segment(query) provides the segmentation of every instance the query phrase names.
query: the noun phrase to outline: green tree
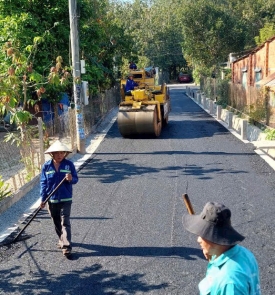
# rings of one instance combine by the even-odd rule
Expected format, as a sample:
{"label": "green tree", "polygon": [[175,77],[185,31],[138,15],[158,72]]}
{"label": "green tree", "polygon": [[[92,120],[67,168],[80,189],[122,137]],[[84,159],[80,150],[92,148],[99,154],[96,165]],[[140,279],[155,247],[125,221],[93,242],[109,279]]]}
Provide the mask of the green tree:
{"label": "green tree", "polygon": [[244,47],[244,29],[241,22],[230,13],[221,7],[209,2],[203,0],[199,0],[194,3],[189,3],[183,11],[183,26],[184,40],[183,45],[184,53],[191,57],[194,62],[198,64],[209,68],[220,63],[227,61],[229,52],[241,51]]}
{"label": "green tree", "polygon": [[[8,112],[11,116],[11,120],[15,122],[20,132],[20,137],[13,133],[7,135],[6,140],[17,140],[17,144],[21,146],[21,152],[24,160],[30,153],[28,148],[32,134],[29,134],[28,122],[32,119],[32,116],[28,110],[29,106],[35,104],[36,100],[40,98],[46,91],[44,86],[49,85],[60,90],[65,87],[70,75],[62,66],[62,57],[57,58],[56,66],[51,67],[49,75],[44,77],[35,71],[31,62],[32,51],[35,51],[36,46],[36,42],[39,42],[40,38],[34,40],[34,46],[27,47],[25,50],[16,46],[15,44],[9,41],[5,43],[3,50],[6,54],[6,58],[4,67],[2,63],[2,71],[6,66],[6,75],[2,75],[0,82],[0,108],[2,113],[4,114]],[[32,96],[35,92],[35,98]]]}
{"label": "green tree", "polygon": [[114,1],[112,6],[113,14],[113,21],[117,23],[124,31],[124,37],[127,36],[131,43],[127,42],[128,55],[123,56],[129,61],[134,60],[140,68],[145,66],[154,65],[174,73],[176,69],[186,65],[186,62],[183,56],[181,44],[182,40],[182,33],[179,15],[177,14],[180,1],[137,1],[125,3]]}
{"label": "green tree", "polygon": [[262,29],[260,29],[259,34],[260,35],[255,37],[255,41],[258,46],[262,44],[270,38],[275,36],[275,23],[266,23]]}
{"label": "green tree", "polygon": [[[43,41],[37,46],[35,54],[36,58],[33,62],[34,67],[41,75],[45,70],[47,71],[49,66],[54,63],[57,56],[63,56],[65,64],[69,64],[69,44],[70,28],[69,23],[68,0],[62,0],[57,1],[51,0],[43,1],[27,0],[4,0],[0,2],[1,20],[6,23],[6,30],[2,38],[11,41],[16,40],[20,43],[20,47],[24,48],[33,43],[33,39],[38,36],[43,36]],[[9,17],[15,25],[10,28],[8,27],[9,23]]]}

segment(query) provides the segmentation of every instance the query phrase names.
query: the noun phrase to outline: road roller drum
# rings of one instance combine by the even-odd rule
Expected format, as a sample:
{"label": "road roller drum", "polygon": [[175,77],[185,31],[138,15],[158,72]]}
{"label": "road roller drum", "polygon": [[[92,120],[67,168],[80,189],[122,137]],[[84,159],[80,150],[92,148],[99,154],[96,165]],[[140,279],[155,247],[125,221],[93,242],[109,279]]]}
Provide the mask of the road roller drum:
{"label": "road roller drum", "polygon": [[160,134],[162,125],[162,122],[158,120],[157,111],[157,107],[153,105],[149,105],[142,108],[143,109],[135,110],[128,106],[122,106],[119,108],[118,119],[117,117],[118,127],[120,132],[123,137],[129,137],[139,135],[150,135],[157,138]]}

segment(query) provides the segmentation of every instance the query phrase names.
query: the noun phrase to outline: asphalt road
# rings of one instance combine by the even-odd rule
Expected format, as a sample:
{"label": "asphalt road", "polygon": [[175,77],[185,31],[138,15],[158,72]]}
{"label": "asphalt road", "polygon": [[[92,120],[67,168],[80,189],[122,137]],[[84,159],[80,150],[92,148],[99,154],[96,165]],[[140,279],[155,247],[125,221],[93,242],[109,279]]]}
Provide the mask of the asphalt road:
{"label": "asphalt road", "polygon": [[275,172],[255,153],[251,144],[245,144],[234,136],[185,95],[185,89],[171,89],[172,110],[169,123],[158,139],[122,139],[115,122],[104,139],[93,154],[81,168],[79,172],[79,182],[74,188],[74,200],[72,213],[73,247],[74,252],[71,259],[66,259],[56,247],[57,240],[52,223],[46,211],[42,211],[26,230],[26,234],[31,235],[29,239],[0,249],[0,294],[57,294],[71,295],[94,294],[98,295],[123,294],[198,294],[197,284],[204,276],[207,264],[196,241],[196,237],[182,229],[182,214],[188,214],[182,200],[182,194],[188,193],[195,211],[199,213],[207,201],[223,202],[231,209],[233,226],[246,237],[242,244],[252,250],[258,260],[261,274],[262,294],[275,295],[274,275],[275,271],[274,209],[274,186]]}

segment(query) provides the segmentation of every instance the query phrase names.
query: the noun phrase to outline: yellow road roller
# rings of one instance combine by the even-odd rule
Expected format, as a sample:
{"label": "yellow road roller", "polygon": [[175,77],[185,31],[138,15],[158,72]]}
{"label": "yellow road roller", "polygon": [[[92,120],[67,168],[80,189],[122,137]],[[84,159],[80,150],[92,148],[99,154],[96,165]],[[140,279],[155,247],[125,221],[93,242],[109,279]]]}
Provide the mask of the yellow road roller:
{"label": "yellow road roller", "polygon": [[158,137],[161,133],[162,127],[168,123],[168,116],[171,108],[170,105],[170,101],[169,92],[166,84],[159,85],[155,85],[155,80],[154,75],[150,75],[143,69],[138,70],[129,71],[129,76],[132,75],[134,82],[138,83],[138,86],[133,90],[126,94],[125,91],[126,79],[122,79],[120,85],[122,99],[119,105],[119,108],[117,120],[119,130],[122,136],[126,138],[135,136],[144,135],[152,137]]}

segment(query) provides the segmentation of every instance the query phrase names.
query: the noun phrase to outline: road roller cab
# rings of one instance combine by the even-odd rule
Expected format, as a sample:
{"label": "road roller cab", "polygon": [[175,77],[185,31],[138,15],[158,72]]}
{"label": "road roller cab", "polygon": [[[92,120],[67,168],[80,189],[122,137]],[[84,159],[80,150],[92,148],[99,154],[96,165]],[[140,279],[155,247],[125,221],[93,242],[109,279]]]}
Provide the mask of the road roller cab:
{"label": "road roller cab", "polygon": [[121,102],[119,106],[118,119],[118,127],[120,132],[123,137],[130,137],[138,135],[147,135],[157,137],[161,134],[162,127],[168,123],[168,117],[170,110],[170,99],[167,86],[166,84],[160,85],[155,85],[155,77],[147,74],[145,70],[141,69],[142,70],[134,70],[129,73],[133,76],[134,82],[137,82],[139,86],[126,95],[125,92],[126,79],[121,79]]}

